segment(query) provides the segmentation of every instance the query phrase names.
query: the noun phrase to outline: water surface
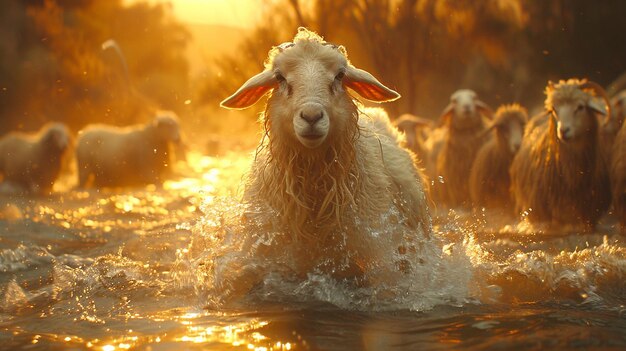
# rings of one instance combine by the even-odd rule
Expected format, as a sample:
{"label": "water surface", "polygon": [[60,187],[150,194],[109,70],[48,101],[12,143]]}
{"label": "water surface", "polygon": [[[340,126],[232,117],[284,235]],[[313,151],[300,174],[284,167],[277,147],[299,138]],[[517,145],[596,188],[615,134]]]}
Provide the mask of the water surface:
{"label": "water surface", "polygon": [[[241,180],[249,161],[249,154],[231,154],[217,159],[191,153],[189,166],[182,168],[181,176],[159,188],[76,191],[71,174],[66,176],[51,197],[0,196],[0,349],[180,350],[303,350],[528,349],[626,349],[626,247],[610,216],[593,233],[583,233],[577,228],[548,229],[530,226],[510,215],[487,212],[439,211],[435,224],[437,239],[421,248],[421,269],[382,289],[336,279],[322,272],[312,271],[304,276],[293,276],[276,266],[249,295],[225,305],[214,286],[220,260],[266,264],[229,250],[227,237],[239,235],[242,209],[237,203]],[[227,270],[222,276],[238,274]]]}

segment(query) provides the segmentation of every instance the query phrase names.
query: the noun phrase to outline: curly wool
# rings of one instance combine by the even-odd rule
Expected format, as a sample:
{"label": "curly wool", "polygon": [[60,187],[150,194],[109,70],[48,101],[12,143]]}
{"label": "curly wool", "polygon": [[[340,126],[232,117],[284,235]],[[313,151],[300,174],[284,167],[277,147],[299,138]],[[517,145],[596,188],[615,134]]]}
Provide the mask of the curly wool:
{"label": "curly wool", "polygon": [[[590,115],[591,129],[587,133],[581,145],[572,145],[560,141],[557,136],[557,122],[553,116],[546,113],[533,118],[526,129],[523,143],[511,166],[512,189],[518,211],[529,211],[528,218],[534,221],[560,223],[579,223],[593,226],[608,207],[610,200],[609,181],[605,161],[598,146],[598,123],[595,116]],[[555,104],[568,103],[575,101],[589,101],[592,96],[578,88],[582,80],[572,79],[566,81],[561,81],[555,85],[549,84],[545,91],[547,95],[545,102],[547,111],[553,111]]]}
{"label": "curly wool", "polygon": [[[475,206],[481,206],[503,208],[509,205],[511,200],[509,168],[515,155],[510,149],[504,136],[503,137],[497,128],[495,132],[491,137],[480,149],[472,166],[469,182],[470,186],[470,193],[472,201]],[[496,126],[510,125],[517,122],[523,128],[527,121],[527,110],[518,104],[503,105],[496,111],[493,123]]]}
{"label": "curly wool", "polygon": [[[355,105],[355,112],[347,125],[348,133],[331,142],[329,148],[323,153],[303,156],[295,149],[289,146],[279,133],[272,133],[271,118],[265,118],[265,136],[255,155],[256,164],[251,177],[252,183],[259,182],[258,186],[248,186],[255,191],[253,197],[268,199],[272,208],[279,213],[283,226],[287,227],[298,237],[312,238],[314,234],[306,223],[315,223],[319,226],[315,232],[327,232],[321,225],[327,228],[335,227],[342,228],[344,215],[343,210],[356,207],[355,193],[359,192],[360,180],[355,171],[355,147],[359,132],[357,123],[358,113]],[[263,115],[268,116],[267,112]]]}

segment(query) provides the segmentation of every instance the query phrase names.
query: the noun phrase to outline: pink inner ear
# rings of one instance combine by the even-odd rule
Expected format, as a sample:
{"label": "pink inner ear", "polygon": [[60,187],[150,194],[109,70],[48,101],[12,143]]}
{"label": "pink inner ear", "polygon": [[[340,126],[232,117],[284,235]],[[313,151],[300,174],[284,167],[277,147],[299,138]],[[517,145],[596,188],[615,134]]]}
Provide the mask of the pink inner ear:
{"label": "pink inner ear", "polygon": [[265,86],[258,86],[256,87],[250,88],[236,94],[225,100],[222,104],[223,106],[236,109],[238,108],[242,109],[250,106],[257,102],[271,87]]}
{"label": "pink inner ear", "polygon": [[346,83],[346,86],[352,89],[364,98],[368,100],[375,101],[385,101],[399,97],[394,94],[392,94],[386,90],[374,84],[356,81],[351,81]]}

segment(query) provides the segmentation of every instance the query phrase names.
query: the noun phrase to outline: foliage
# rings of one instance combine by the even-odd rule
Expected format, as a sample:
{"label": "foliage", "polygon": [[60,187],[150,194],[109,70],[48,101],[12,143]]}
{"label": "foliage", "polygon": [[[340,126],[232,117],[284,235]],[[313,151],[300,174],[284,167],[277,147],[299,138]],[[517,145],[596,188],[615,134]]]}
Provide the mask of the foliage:
{"label": "foliage", "polygon": [[[626,68],[626,48],[616,48],[613,40],[620,36],[618,12],[626,10],[626,3],[615,1],[599,3],[582,0],[531,1],[515,0],[454,1],[444,0],[321,0],[310,1],[276,1],[267,8],[265,15],[273,20],[262,22],[236,54],[218,59],[216,76],[208,80],[204,96],[207,102],[216,103],[233,91],[247,78],[258,71],[269,47],[291,37],[298,26],[304,25],[319,32],[329,41],[346,46],[354,64],[369,71],[402,94],[403,98],[389,106],[395,116],[407,112],[436,117],[445,105],[451,92],[462,87],[472,88],[493,105],[515,101],[534,106],[542,100],[542,92],[547,80],[572,76],[588,77],[607,84]],[[607,54],[607,50],[618,51],[614,54]]]}
{"label": "foliage", "polygon": [[[89,122],[104,122],[116,124],[129,124],[144,120],[158,107],[176,110],[182,106],[188,92],[187,63],[184,52],[189,36],[183,26],[175,22],[167,6],[140,3],[126,8],[121,1],[65,0],[26,1],[10,0],[5,4],[7,11],[4,16],[11,21],[0,23],[0,31],[4,40],[11,44],[0,46],[4,60],[0,61],[0,73],[8,72],[2,86],[7,88],[0,96],[5,104],[0,104],[1,125],[2,130],[18,128],[35,129],[45,121],[53,119],[67,123],[76,130]],[[119,43],[129,68],[127,77],[119,59],[111,50],[102,50],[102,42],[112,38]]]}

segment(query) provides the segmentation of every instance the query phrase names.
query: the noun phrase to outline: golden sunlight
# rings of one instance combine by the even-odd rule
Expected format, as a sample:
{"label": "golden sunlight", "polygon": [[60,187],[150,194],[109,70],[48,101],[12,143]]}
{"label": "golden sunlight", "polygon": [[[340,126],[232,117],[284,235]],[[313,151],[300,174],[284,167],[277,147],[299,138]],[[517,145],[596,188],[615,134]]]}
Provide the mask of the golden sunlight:
{"label": "golden sunlight", "polygon": [[189,24],[200,24],[223,25],[244,28],[252,28],[259,18],[259,9],[265,2],[261,0],[125,0],[126,4],[131,4],[139,2],[146,2],[171,4],[174,15],[183,22]]}

